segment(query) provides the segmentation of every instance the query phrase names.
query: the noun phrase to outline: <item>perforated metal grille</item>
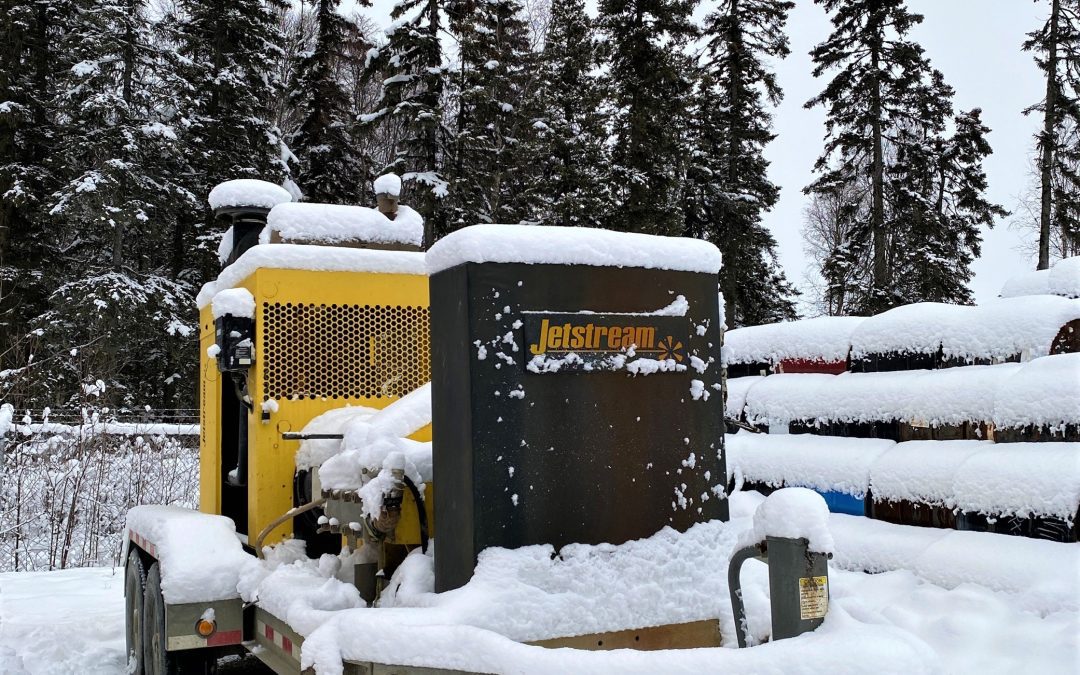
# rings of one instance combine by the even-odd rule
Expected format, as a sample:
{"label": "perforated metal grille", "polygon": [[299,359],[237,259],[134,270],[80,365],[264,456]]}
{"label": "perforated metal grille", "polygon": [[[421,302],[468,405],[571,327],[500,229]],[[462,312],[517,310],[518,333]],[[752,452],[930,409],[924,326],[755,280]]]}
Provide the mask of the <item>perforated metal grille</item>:
{"label": "perforated metal grille", "polygon": [[264,376],[263,399],[302,398],[373,398],[402,396],[430,380],[429,347],[429,313],[427,308],[406,306],[263,303],[262,361]]}

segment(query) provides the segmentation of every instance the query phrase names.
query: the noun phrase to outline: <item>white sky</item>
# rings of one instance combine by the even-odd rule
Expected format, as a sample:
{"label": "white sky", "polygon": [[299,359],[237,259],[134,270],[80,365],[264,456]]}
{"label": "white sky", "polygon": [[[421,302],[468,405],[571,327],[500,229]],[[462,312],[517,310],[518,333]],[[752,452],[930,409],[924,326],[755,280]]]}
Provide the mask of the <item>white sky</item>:
{"label": "white sky", "polygon": [[[995,152],[985,162],[990,199],[1016,213],[1020,195],[1029,188],[1033,136],[1039,124],[1037,114],[1026,118],[1020,111],[1041,99],[1044,86],[1031,55],[1019,49],[1026,33],[1040,26],[1047,13],[1046,0],[907,0],[910,11],[923,14],[926,20],[912,31],[912,37],[923,46],[934,67],[944,72],[947,82],[956,89],[955,104],[958,111],[981,106],[984,123],[993,130],[988,138]],[[764,219],[779,242],[781,262],[789,278],[802,287],[809,264],[803,252],[801,234],[802,212],[807,200],[800,190],[812,181],[811,168],[821,150],[824,131],[822,109],[805,110],[802,105],[821,90],[828,80],[812,78],[808,51],[827,36],[830,26],[826,13],[810,0],[797,0],[787,25],[793,54],[776,68],[786,97],[775,113],[775,130],[779,137],[767,148],[771,179],[782,187],[780,202]],[[1023,247],[1024,234],[1009,227],[1012,216],[999,221],[993,230],[984,230],[983,256],[975,262],[972,288],[979,302],[995,297],[1008,276],[1036,267],[1034,253]],[[361,9],[380,25],[387,25],[394,0],[373,0],[373,7]],[[350,0],[343,0],[343,10],[350,11]]]}

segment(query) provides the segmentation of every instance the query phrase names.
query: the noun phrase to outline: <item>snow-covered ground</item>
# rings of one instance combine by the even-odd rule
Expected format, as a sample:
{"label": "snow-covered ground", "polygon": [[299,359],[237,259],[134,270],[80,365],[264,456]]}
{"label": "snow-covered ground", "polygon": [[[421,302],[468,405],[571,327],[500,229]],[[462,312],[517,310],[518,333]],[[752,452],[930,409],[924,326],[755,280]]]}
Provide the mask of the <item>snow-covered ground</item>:
{"label": "snow-covered ground", "polygon": [[[925,565],[871,575],[839,569],[861,553],[857,549],[887,549],[896,536],[929,541],[946,532],[921,528],[886,529],[899,527],[858,518],[831,515],[830,527],[843,537],[837,540],[837,557],[830,569],[831,607],[826,623],[816,634],[749,649],[757,654],[695,649],[678,655],[618,653],[571,659],[566,650],[544,650],[520,645],[494,632],[466,625],[454,631],[459,647],[477,640],[504,657],[487,662],[502,672],[544,672],[549,667],[565,673],[583,668],[592,672],[660,672],[679,664],[682,673],[715,669],[722,662],[742,670],[771,666],[778,672],[796,672],[816,663],[844,672],[888,672],[917,663],[926,672],[969,673],[1080,673],[1080,566],[1075,566],[1074,544],[1052,544],[996,535],[962,534],[1004,547],[990,547],[1000,556],[1017,557],[1020,549],[1009,545],[1039,544],[1063,555],[1043,566],[1028,564],[1011,577],[1030,576],[1031,589],[1021,589],[990,577],[1009,561],[995,560],[991,549],[986,560],[970,561],[953,554],[933,567],[986,567],[987,585],[962,580],[964,575],[938,575],[940,585],[928,581]],[[123,620],[122,571],[102,567],[54,572],[0,574],[0,674],[123,673]],[[742,573],[752,633],[767,633],[767,578],[764,565],[751,560]],[[750,514],[761,498],[754,493],[736,494],[731,527],[747,528]],[[898,651],[895,664],[859,662],[859,655],[880,655],[889,643]],[[372,614],[414,610],[352,610]],[[1057,593],[1043,593],[1050,585]]]}

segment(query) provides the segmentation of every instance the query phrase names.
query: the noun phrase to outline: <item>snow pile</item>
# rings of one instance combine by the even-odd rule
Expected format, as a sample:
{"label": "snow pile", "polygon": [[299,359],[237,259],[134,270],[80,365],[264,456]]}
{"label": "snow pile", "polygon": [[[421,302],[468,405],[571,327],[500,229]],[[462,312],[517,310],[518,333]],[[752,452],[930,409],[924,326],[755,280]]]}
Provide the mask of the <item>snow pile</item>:
{"label": "snow pile", "polygon": [[507,263],[585,265],[612,267],[634,267],[717,274],[722,264],[719,250],[711,243],[698,239],[617,232],[587,228],[552,226],[508,225],[474,225],[454,232],[435,243],[427,253],[427,264],[430,275],[464,263]]}
{"label": "snow pile", "polygon": [[1080,317],[1080,300],[1043,295],[1001,299],[979,306],[952,305],[937,303],[920,303],[898,307],[865,320],[852,334],[852,358],[858,358],[873,354],[904,353],[936,353],[940,348],[945,356],[966,359],[1003,359],[1020,354],[1033,357],[1048,355],[1051,342],[1065,324]]}
{"label": "snow pile", "polygon": [[[829,524],[835,543],[835,552],[829,566],[845,570],[879,573],[894,570],[908,570],[926,582],[950,589],[972,584],[1010,595],[1013,603],[1021,608],[1044,616],[1057,612],[1077,612],[1080,607],[1080,546],[1008,535],[899,525],[857,516],[831,514]],[[1075,628],[1072,639],[1075,645]]]}
{"label": "snow pile", "polygon": [[256,303],[253,295],[245,288],[240,287],[222,290],[214,295],[211,305],[213,318],[219,319],[227,315],[237,317],[254,318],[255,308]]}
{"label": "snow pile", "polygon": [[1009,278],[1002,288],[999,294],[1001,298],[1010,298],[1024,296],[1041,295],[1050,294],[1049,283],[1050,270],[1040,270],[1032,272],[1028,272]]}
{"label": "snow pile", "polygon": [[861,317],[820,317],[804,320],[734,329],[724,333],[724,365],[750,363],[776,363],[788,359],[834,362],[846,360],[851,342],[851,335],[865,319]]}
{"label": "snow pile", "polygon": [[267,218],[267,224],[260,234],[259,243],[265,244],[273,242],[275,233],[282,242],[313,242],[329,244],[357,241],[385,245],[407,245],[420,247],[423,237],[423,219],[416,211],[404,205],[400,206],[395,220],[391,220],[376,209],[358,206],[312,203],[284,203],[272,209]]}
{"label": "snow pile", "polygon": [[891,440],[830,437],[807,435],[778,435],[739,433],[727,436],[725,441],[728,471],[738,484],[742,479],[765,483],[771,487],[800,486],[824,492],[841,492],[857,498],[863,498],[871,481],[871,467],[897,445]]}
{"label": "snow pile", "polygon": [[744,546],[765,541],[766,537],[797,539],[802,538],[808,540],[808,547],[810,551],[826,553],[834,552],[834,542],[829,529],[829,510],[823,498],[813,490],[797,487],[791,487],[778,490],[769,495],[757,508],[754,514],[752,534],[745,535],[741,542]]}
{"label": "snow pile", "polygon": [[179,507],[152,505],[134,507],[128,512],[126,529],[152,544],[156,548],[155,555],[162,567],[162,592],[167,604],[202,602],[238,597],[237,586],[240,569],[252,558],[244,552],[236,533],[232,520],[223,516],[211,515]]}
{"label": "snow pile", "polygon": [[1075,256],[1057,261],[1051,268],[1048,276],[1047,289],[1049,293],[1064,296],[1070,298],[1080,298],[1080,256]]}
{"label": "snow pile", "polygon": [[236,287],[259,269],[287,269],[332,272],[352,272],[421,275],[427,274],[424,264],[424,254],[418,252],[373,250],[352,248],[339,248],[311,245],[289,244],[274,245],[262,244],[253,247],[245,252],[232,264],[222,270],[217,280],[204,284],[197,297],[197,304],[200,309],[209,304],[217,293],[224,289]]}
{"label": "snow pile", "polygon": [[[797,421],[862,423],[894,420],[934,426],[957,425],[967,422],[993,421],[1000,426],[1055,425],[1080,421],[1080,355],[1060,355],[1040,358],[1023,365],[1010,363],[987,366],[968,366],[944,369],[870,373],[845,373],[837,376],[818,374],[774,374],[751,383],[745,390],[745,413],[748,421],[755,424],[782,425]],[[729,416],[735,416],[734,402],[729,399]]]}
{"label": "snow pile", "polygon": [[361,549],[356,552],[344,552],[338,555],[324,554],[317,560],[309,559],[305,554],[303,541],[288,540],[276,546],[264,548],[264,560],[249,557],[238,578],[237,586],[240,597],[246,602],[258,601],[260,607],[285,622],[302,636],[308,634],[329,617],[327,613],[367,606],[352,583],[354,564],[369,561],[360,551],[366,554],[367,550]]}
{"label": "snow pile", "polygon": [[727,399],[725,405],[725,416],[729,419],[740,420],[745,406],[747,393],[751,387],[763,379],[764,376],[747,376],[738,378],[731,378],[727,380]]}
{"label": "snow pile", "polygon": [[885,354],[894,352],[909,353],[936,353],[945,339],[952,335],[964,334],[972,320],[976,308],[969,306],[925,302],[900,306],[866,319],[851,333],[852,358],[858,358],[871,354]]}
{"label": "snow pile", "polygon": [[954,480],[960,467],[972,456],[986,447],[994,447],[991,441],[956,440],[952,441],[915,441],[898,444],[896,451],[883,453],[873,464],[870,471],[870,487],[876,501],[896,501],[903,500],[952,509],[955,505],[955,491]]}
{"label": "snow pile", "polygon": [[234,207],[250,207],[270,209],[280,204],[292,201],[290,193],[282,187],[265,181],[252,179],[240,179],[224,182],[211,189],[208,200],[212,210]]}
{"label": "snow pile", "polygon": [[385,194],[396,197],[400,195],[402,184],[400,177],[393,173],[388,173],[376,178],[373,183],[373,188],[376,195]]}
{"label": "snow pile", "polygon": [[1059,427],[1063,425],[1080,423],[1080,353],[1045,356],[1025,364],[998,386],[995,392],[993,422],[1000,427],[1007,428],[1023,427],[1028,425]]}
{"label": "snow pile", "polygon": [[954,480],[955,507],[963,511],[994,515],[1026,517],[1034,516],[1051,516],[1061,518],[1071,525],[1080,504],[1080,443],[1055,442],[1051,443],[1022,443],[993,445],[982,448],[957,468]]}
{"label": "snow pile", "polygon": [[[302,434],[317,435],[328,435],[343,434],[346,426],[357,420],[365,420],[377,413],[377,409],[361,406],[347,406],[328,411],[313,418],[302,429]],[[342,443],[341,439],[306,439],[301,442],[295,457],[296,468],[300,470],[309,470],[322,464],[328,459],[340,452]]]}
{"label": "snow pile", "polygon": [[344,438],[340,446],[342,451],[324,460],[318,471],[320,483],[324,489],[357,491],[361,499],[363,515],[377,516],[381,508],[383,495],[400,486],[393,472],[400,470],[413,481],[421,492],[432,477],[432,446],[430,442],[420,442],[407,438],[431,422],[430,385],[425,385],[372,415],[350,419],[344,426]]}

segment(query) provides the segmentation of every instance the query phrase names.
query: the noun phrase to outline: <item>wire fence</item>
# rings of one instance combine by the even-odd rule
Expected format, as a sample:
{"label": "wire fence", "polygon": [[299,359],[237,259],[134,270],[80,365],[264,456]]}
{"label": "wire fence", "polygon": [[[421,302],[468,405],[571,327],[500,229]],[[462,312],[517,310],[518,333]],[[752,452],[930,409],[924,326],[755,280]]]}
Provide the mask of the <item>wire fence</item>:
{"label": "wire fence", "polygon": [[191,411],[172,411],[176,415],[151,420],[80,411],[77,415],[57,416],[50,410],[16,416],[7,434],[0,437],[0,571],[44,570],[117,564],[121,553],[126,513],[133,506],[141,504],[170,504],[197,507],[199,473],[197,425]]}

